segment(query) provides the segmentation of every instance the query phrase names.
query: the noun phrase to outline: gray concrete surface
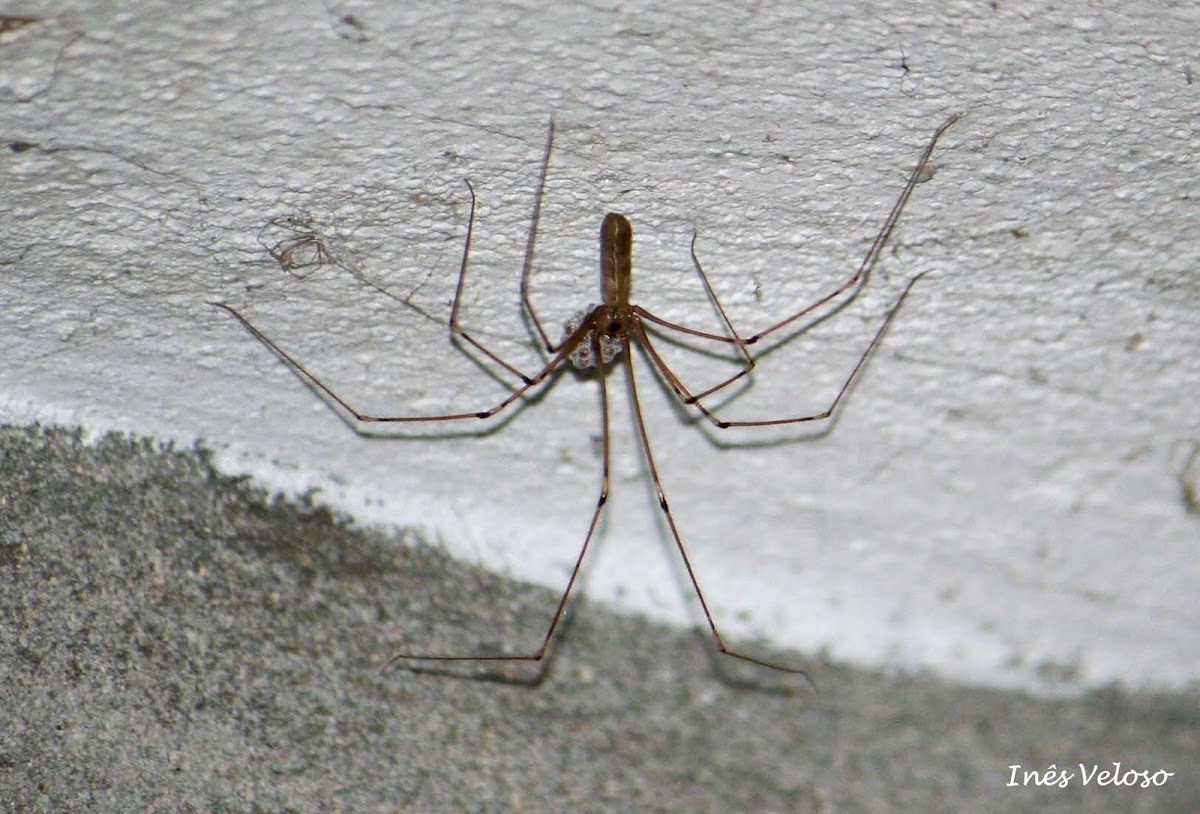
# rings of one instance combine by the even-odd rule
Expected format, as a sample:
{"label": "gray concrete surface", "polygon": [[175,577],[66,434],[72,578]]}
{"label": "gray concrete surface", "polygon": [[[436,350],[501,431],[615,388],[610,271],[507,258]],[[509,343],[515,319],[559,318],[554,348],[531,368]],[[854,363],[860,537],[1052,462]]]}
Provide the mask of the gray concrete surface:
{"label": "gray concrete surface", "polygon": [[[380,669],[399,646],[457,649],[536,641],[555,600],[551,594],[456,563],[413,536],[357,529],[316,505],[287,505],[213,472],[200,454],[112,436],[90,445],[68,431],[11,426],[0,433],[0,812],[260,811],[392,811],[1115,812],[1192,812],[1200,810],[1200,718],[1196,695],[1143,697],[1112,689],[1079,700],[1048,700],[952,685],[930,677],[855,672],[805,654],[820,692],[782,687],[770,676],[729,677],[713,669],[705,640],[581,603],[559,640],[544,680],[537,685]],[[1173,774],[1161,788],[1120,788],[1083,782],[1078,765],[1114,763]],[[1052,764],[1075,773],[1065,787],[1007,786],[1012,764],[1042,771]]]}

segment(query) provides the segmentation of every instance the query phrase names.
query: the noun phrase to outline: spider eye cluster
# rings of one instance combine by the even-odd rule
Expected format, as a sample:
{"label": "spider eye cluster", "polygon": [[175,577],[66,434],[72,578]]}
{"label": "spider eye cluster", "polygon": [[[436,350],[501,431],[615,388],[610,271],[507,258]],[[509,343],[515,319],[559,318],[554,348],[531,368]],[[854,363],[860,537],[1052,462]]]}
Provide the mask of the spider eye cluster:
{"label": "spider eye cluster", "polygon": [[[595,334],[594,330],[588,330],[577,346],[567,356],[574,367],[581,370],[598,367],[594,348]],[[611,364],[619,355],[622,349],[622,341],[617,337],[602,332],[599,337],[600,361],[605,365]],[[591,303],[588,308],[573,315],[565,324],[563,342],[567,341],[579,330],[587,316],[598,307]]]}

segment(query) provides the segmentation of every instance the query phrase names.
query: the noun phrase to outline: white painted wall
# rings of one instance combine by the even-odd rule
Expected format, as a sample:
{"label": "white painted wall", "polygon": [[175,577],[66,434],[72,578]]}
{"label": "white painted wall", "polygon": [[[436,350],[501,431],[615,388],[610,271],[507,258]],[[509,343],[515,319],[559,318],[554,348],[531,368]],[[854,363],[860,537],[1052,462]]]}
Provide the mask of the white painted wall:
{"label": "white painted wall", "polygon": [[[0,136],[37,147],[2,153],[0,418],[121,430],[215,448],[221,468],[286,492],[308,491],[366,523],[421,526],[451,550],[521,578],[563,584],[598,487],[596,385],[565,374],[546,397],[485,438],[359,439],[210,299],[228,300],[365,410],[401,412],[484,408],[504,392],[450,346],[441,327],[358,282],[350,270],[442,319],[453,290],[467,210],[464,179],[472,179],[481,199],[464,321],[528,371],[538,366],[519,315],[516,287],[548,116],[559,122],[537,250],[536,303],[553,325],[597,298],[596,230],[605,211],[624,211],[636,226],[636,300],[664,316],[716,328],[687,258],[690,233],[736,323],[749,333],[820,295],[854,269],[931,131],[952,111],[968,112],[937,151],[937,177],[919,187],[870,288],[853,308],[764,358],[752,389],[727,407],[729,418],[820,410],[909,276],[929,270],[827,437],[778,432],[722,434],[723,449],[680,420],[644,375],[643,397],[666,487],[712,604],[725,629],[866,664],[925,668],[978,683],[1065,690],[1116,681],[1135,686],[1177,687],[1200,677],[1198,517],[1185,509],[1179,475],[1200,433],[1200,219],[1197,204],[1198,8],[1193,4],[987,4],[589,3],[320,4],[140,3],[132,10],[81,1],[55,17],[0,34]],[[697,619],[618,398],[614,502],[587,583],[588,596],[674,620]],[[272,217],[307,215],[342,262],[296,279],[283,272],[255,238]]]}

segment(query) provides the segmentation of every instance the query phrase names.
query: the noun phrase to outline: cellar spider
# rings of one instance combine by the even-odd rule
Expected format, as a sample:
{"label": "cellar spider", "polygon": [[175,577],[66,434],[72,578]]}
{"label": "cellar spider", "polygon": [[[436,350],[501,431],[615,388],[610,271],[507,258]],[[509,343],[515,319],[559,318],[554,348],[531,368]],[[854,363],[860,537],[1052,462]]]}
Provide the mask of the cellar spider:
{"label": "cellar spider", "polygon": [[[601,486],[583,541],[545,634],[535,651],[494,654],[443,654],[408,652],[397,654],[388,664],[400,662],[543,662],[568,605],[569,598],[607,502],[610,486],[609,371],[622,360],[638,438],[657,501],[719,654],[738,661],[810,679],[804,670],[748,654],[727,645],[711,612],[665,494],[644,421],[633,367],[632,344],[639,344],[654,373],[684,407],[693,407],[716,428],[774,426],[819,421],[831,418],[923,272],[910,279],[825,410],[813,414],[754,420],[726,421],[701,401],[723,390],[750,373],[757,363],[749,348],[850,292],[841,306],[858,296],[916,185],[925,178],[929,159],[940,137],[962,114],[949,117],[932,135],[861,263],[851,276],[820,299],[756,333],[742,337],[733,326],[708,279],[695,252],[696,234],[691,243],[692,261],[727,333],[717,334],[669,321],[631,302],[632,268],[632,227],[624,214],[606,214],[600,229],[601,302],[569,320],[562,340],[552,341],[529,298],[532,255],[554,135],[554,123],[551,119],[520,284],[520,301],[547,356],[541,369],[529,376],[472,335],[459,322],[475,218],[476,196],[469,180],[470,208],[458,278],[448,324],[452,341],[462,340],[518,380],[509,395],[488,408],[431,415],[376,416],[363,413],[225,302],[209,303],[228,312],[305,382],[348,413],[359,424],[469,421],[490,419],[544,383],[564,364],[595,372],[601,403]],[[650,337],[656,330],[733,347],[739,358],[739,370],[716,384],[693,392],[665,362]]]}
{"label": "cellar spider", "polygon": [[[308,275],[308,269],[316,270],[336,261],[322,235],[318,232],[311,218],[304,214],[279,216],[271,219],[259,232],[258,241],[281,268],[300,280]],[[269,246],[267,241],[282,232],[283,236]]]}

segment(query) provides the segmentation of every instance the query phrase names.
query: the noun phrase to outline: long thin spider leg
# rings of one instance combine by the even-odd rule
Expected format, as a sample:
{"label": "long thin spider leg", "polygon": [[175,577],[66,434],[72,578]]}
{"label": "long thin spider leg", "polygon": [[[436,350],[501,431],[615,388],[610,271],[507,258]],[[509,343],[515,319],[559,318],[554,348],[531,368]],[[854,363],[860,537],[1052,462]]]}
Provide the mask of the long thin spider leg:
{"label": "long thin spider leg", "polygon": [[531,378],[477,340],[461,327],[458,318],[464,289],[476,209],[476,194],[469,180],[464,179],[469,191],[471,200],[467,232],[464,243],[459,275],[448,326],[451,334],[460,337],[496,363],[522,380],[527,385],[531,382]]}
{"label": "long thin spider leg", "polygon": [[962,113],[957,113],[948,118],[935,132],[922,152],[901,193],[894,204],[888,216],[854,275],[829,294],[789,317],[746,339],[746,344],[752,344],[773,333],[793,323],[838,297],[846,291],[858,285],[868,275],[880,251],[888,240],[927,164],[937,143],[945,131],[962,117]]}
{"label": "long thin spider leg", "polygon": [[709,388],[698,395],[693,395],[679,377],[667,364],[655,347],[648,333],[639,322],[634,321],[631,329],[651,360],[655,372],[667,385],[680,403],[685,406],[694,406],[711,421],[717,421],[707,407],[699,400],[729,386],[749,373],[753,366],[744,367],[718,384]]}
{"label": "long thin spider leg", "polygon": [[549,162],[553,145],[555,126],[554,117],[550,117],[547,139],[538,186],[536,191],[530,229],[528,235],[520,285],[520,292],[522,304],[532,321],[542,344],[548,352],[552,353],[556,351],[554,344],[545,331],[529,296],[529,283],[531,275],[536,235],[539,222]]}
{"label": "long thin spider leg", "polygon": [[690,246],[690,255],[694,266],[703,284],[709,298],[718,312],[728,332],[735,341],[738,349],[746,363],[743,371],[710,389],[692,397],[693,400],[702,398],[723,388],[734,381],[749,373],[755,367],[755,360],[747,349],[746,344],[739,335],[710,282],[695,252],[695,246],[698,236],[694,230]]}
{"label": "long thin spider leg", "polygon": [[892,323],[915,284],[929,272],[922,272],[911,279],[887,314],[883,322],[845,380],[827,408],[819,413],[780,419],[729,421],[723,420],[698,402],[696,404],[703,414],[719,428],[782,425],[818,421],[830,418],[834,413],[865,365],[868,359]]}
{"label": "long thin spider leg", "polygon": [[631,304],[630,308],[638,316],[664,328],[699,338],[730,344],[747,344],[746,340],[732,338],[728,336],[704,331],[667,320],[656,315],[640,306]]}
{"label": "long thin spider leg", "polygon": [[680,402],[684,404],[689,395],[689,391],[676,374],[666,364],[654,346],[645,330],[636,320],[632,326],[637,340],[650,358],[661,380],[665,383]]}
{"label": "long thin spider leg", "polygon": [[528,391],[543,382],[570,354],[580,342],[586,339],[596,320],[595,312],[588,315],[574,333],[564,342],[562,347],[535,376],[528,378],[525,383],[500,402],[486,410],[469,412],[416,416],[375,416],[363,413],[307,369],[296,359],[259,330],[235,309],[225,303],[212,302],[208,303],[229,312],[257,339],[265,345],[305,381],[318,389],[348,412],[355,420],[365,423],[402,423],[444,421],[468,419],[486,419],[498,413],[519,399]]}
{"label": "long thin spider leg", "polygon": [[626,341],[625,358],[625,372],[634,412],[635,421],[643,452],[654,487],[659,505],[680,555],[710,631],[721,654],[749,663],[787,673],[801,675],[812,685],[811,679],[804,670],[757,658],[732,649],[726,645],[715,623],[674,519],[657,470],[643,417],[634,374],[631,354]]}
{"label": "long thin spider leg", "polygon": [[719,314],[729,335],[726,339],[714,334],[707,334],[663,320],[639,308],[635,308],[635,314],[646,318],[662,327],[706,338],[722,339],[735,345],[744,362],[743,368],[716,384],[694,395],[669,368],[653,346],[640,320],[634,323],[637,336],[653,359],[656,367],[683,405],[697,404],[701,412],[708,413],[707,409],[699,401],[727,387],[750,373],[756,365],[756,361],[739,335],[711,284],[695,252],[696,233],[693,233],[690,252],[694,267],[701,279],[707,295]]}
{"label": "long thin spider leg", "polygon": [[[562,593],[546,633],[539,649],[533,653],[525,654],[453,656],[429,654],[398,654],[389,661],[387,666],[403,660],[424,661],[455,662],[469,661],[490,662],[514,661],[539,662],[546,656],[555,633],[565,612],[571,592],[577,581],[582,565],[594,536],[607,501],[610,488],[610,440],[608,395],[605,375],[601,366],[597,372],[601,404],[602,432],[602,478],[601,489],[589,523],[585,537],[565,588]],[[598,334],[592,336],[593,354],[599,365],[603,365]]]}
{"label": "long thin spider leg", "polygon": [[[692,394],[680,384],[682,392],[675,390],[685,404],[692,404],[721,390],[750,373],[757,363],[752,354],[745,348],[746,342],[740,339],[707,332],[664,319],[637,305],[631,305],[630,309],[639,323],[636,330],[646,346],[650,347],[648,333],[640,323],[644,319],[662,328],[694,337],[738,346],[739,351],[748,362],[745,366],[727,379],[697,394]],[[662,368],[667,367],[663,361]]]}
{"label": "long thin spider leg", "polygon": [[697,235],[693,235],[691,246],[692,259],[708,294],[713,301],[731,337],[697,329],[664,319],[636,305],[630,305],[636,315],[664,328],[700,338],[741,346],[752,364],[753,359],[744,348],[789,325],[827,304],[858,284],[867,275],[890,236],[934,150],[943,133],[961,117],[961,113],[952,116],[940,126],[929,140],[883,225],[873,241],[866,255],[853,275],[830,293],[801,310],[761,331],[743,339],[737,332],[716,295],[695,251]]}
{"label": "long thin spider leg", "polygon": [[857,296],[857,291],[868,276],[881,250],[889,238],[928,162],[937,143],[946,130],[962,117],[962,112],[949,117],[935,132],[922,152],[903,189],[861,263],[852,276],[828,294],[792,315],[745,339],[745,345],[751,345],[801,319],[839,297],[847,291],[859,287],[851,297]]}

